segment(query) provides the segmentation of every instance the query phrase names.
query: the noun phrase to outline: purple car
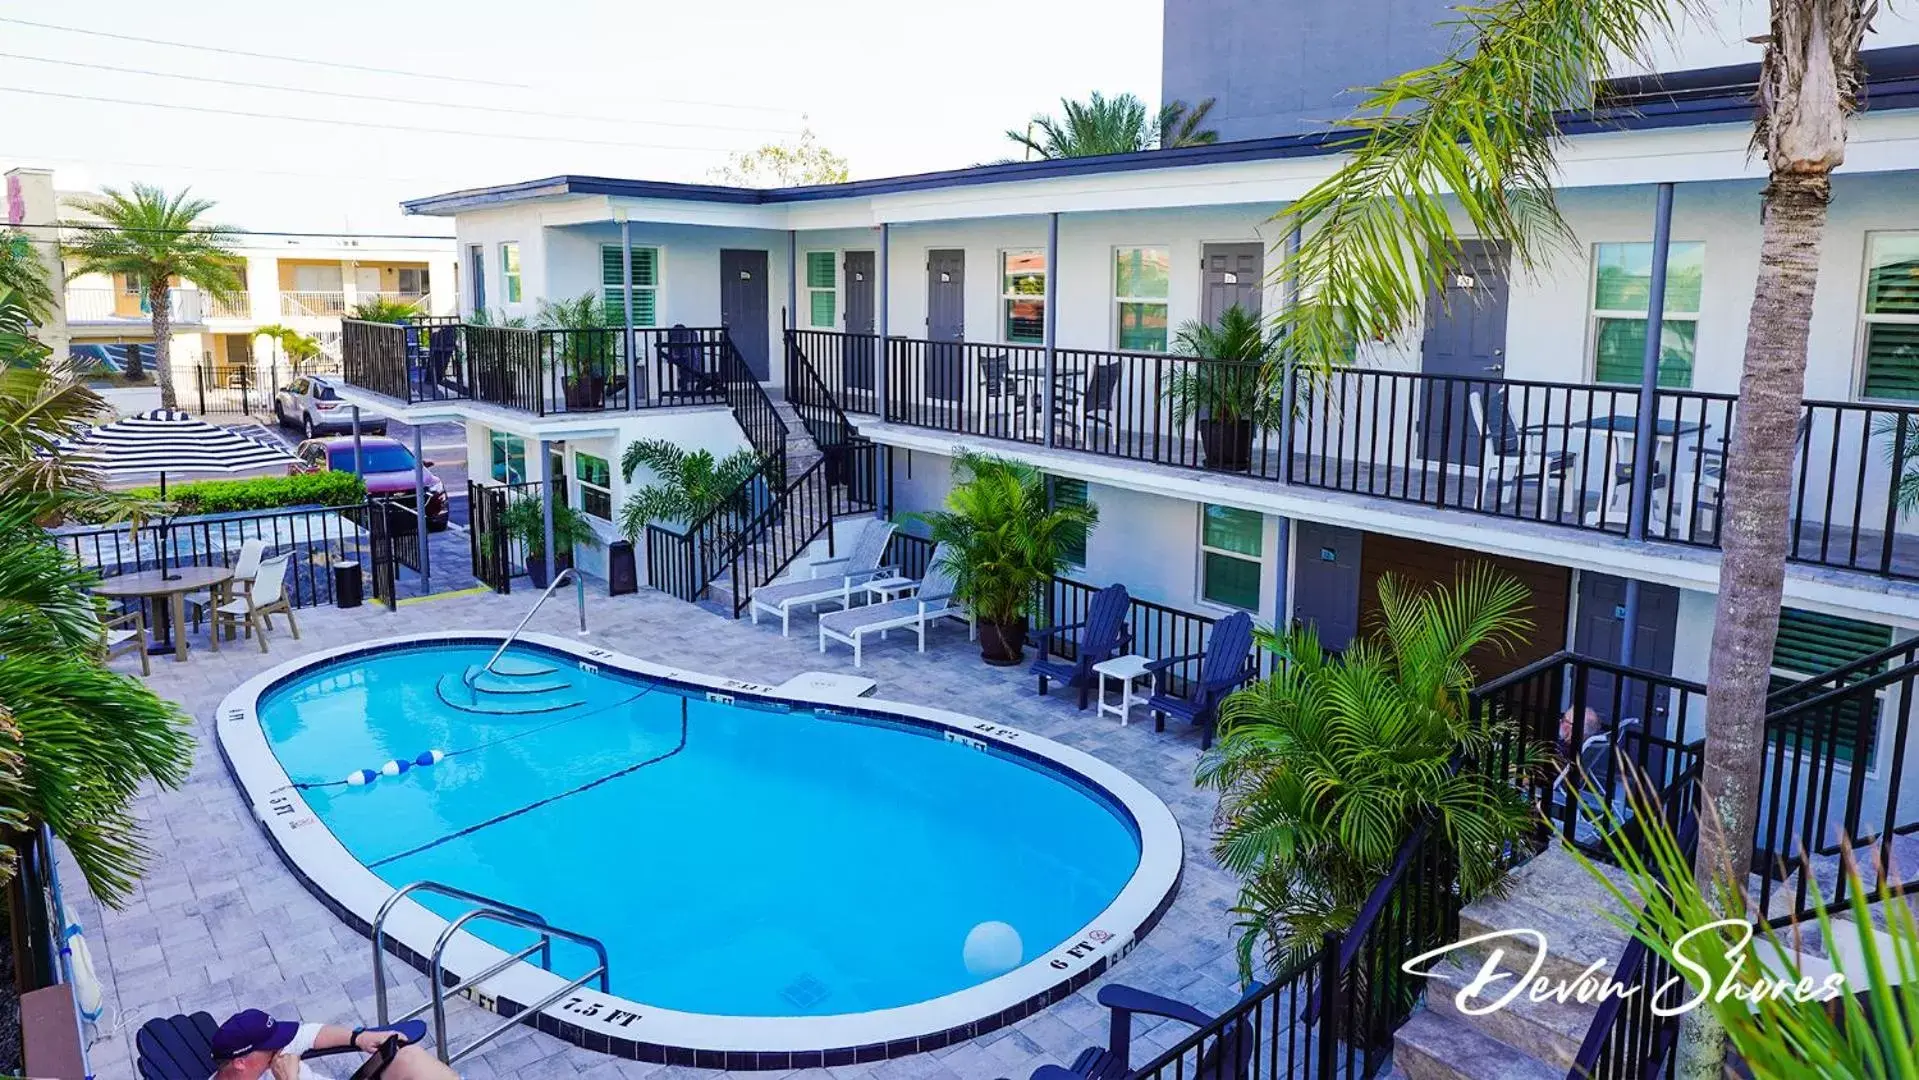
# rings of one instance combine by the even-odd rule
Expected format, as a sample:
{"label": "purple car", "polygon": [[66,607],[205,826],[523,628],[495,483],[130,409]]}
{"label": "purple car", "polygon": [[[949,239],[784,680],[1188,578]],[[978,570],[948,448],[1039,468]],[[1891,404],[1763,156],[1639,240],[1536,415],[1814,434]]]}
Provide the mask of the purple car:
{"label": "purple car", "polygon": [[[415,457],[409,448],[394,439],[383,437],[362,437],[361,442],[362,475],[369,496],[382,497],[411,495],[415,489]],[[349,436],[313,439],[301,443],[294,451],[298,462],[288,468],[291,474],[333,471],[354,472],[354,440]],[[429,470],[425,475],[427,523],[431,531],[443,531],[449,524],[449,504],[444,484]],[[423,462],[430,469],[433,461]]]}

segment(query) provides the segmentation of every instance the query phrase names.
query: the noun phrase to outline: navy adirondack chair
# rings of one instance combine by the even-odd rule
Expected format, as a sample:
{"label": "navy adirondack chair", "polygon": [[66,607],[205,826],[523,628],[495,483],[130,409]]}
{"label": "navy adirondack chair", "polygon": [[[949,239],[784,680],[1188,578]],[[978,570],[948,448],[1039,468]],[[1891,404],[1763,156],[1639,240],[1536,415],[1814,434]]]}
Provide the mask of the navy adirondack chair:
{"label": "navy adirondack chair", "polygon": [[[1154,713],[1156,730],[1163,732],[1165,717],[1168,713],[1202,726],[1202,748],[1210,748],[1216,726],[1218,705],[1228,693],[1251,679],[1256,672],[1249,653],[1253,643],[1253,624],[1250,616],[1243,612],[1237,612],[1216,623],[1203,653],[1186,654],[1152,662],[1148,666],[1154,675],[1153,693],[1145,704]],[[1184,697],[1171,692],[1168,674],[1173,666],[1203,658],[1200,674],[1187,688]]]}
{"label": "navy adirondack chair", "polygon": [[[1136,1013],[1164,1017],[1202,1028],[1214,1022],[1215,1018],[1188,1004],[1128,986],[1113,984],[1101,989],[1096,999],[1110,1010],[1109,1041],[1107,1047],[1086,1047],[1071,1066],[1044,1065],[1033,1073],[1030,1080],[1122,1080],[1131,1073],[1130,1044],[1132,1018]],[[1250,1067],[1258,1036],[1241,1019],[1230,1022],[1203,1048],[1197,1066],[1188,1074],[1192,1080],[1241,1080],[1252,1075]],[[1263,987],[1256,981],[1244,992],[1242,1003],[1257,994]]]}
{"label": "navy adirondack chair", "polygon": [[[1131,631],[1126,621],[1131,598],[1124,585],[1114,584],[1096,594],[1089,605],[1085,621],[1050,628],[1037,634],[1038,655],[1030,671],[1038,677],[1038,692],[1044,696],[1049,690],[1049,681],[1054,680],[1079,689],[1078,706],[1083,711],[1087,706],[1090,692],[1097,679],[1093,666],[1123,654],[1130,644]],[[1079,634],[1074,660],[1051,659],[1049,647],[1075,631]]]}
{"label": "navy adirondack chair", "polygon": [[664,366],[661,375],[660,398],[702,398],[724,394],[725,380],[715,372],[707,370],[705,360],[709,346],[701,342],[697,334],[682,324],[676,324],[667,331],[666,340],[658,344],[658,355]]}
{"label": "navy adirondack chair", "polygon": [[[136,1034],[137,1067],[141,1080],[208,1080],[218,1069],[210,1044],[219,1027],[211,1014],[201,1011],[191,1014],[149,1019]],[[388,1042],[394,1048],[423,1041],[427,1032],[426,1021],[415,1019],[371,1030],[391,1031],[395,1037]],[[390,1051],[371,1056],[354,1077],[376,1077],[392,1056]],[[302,1058],[314,1058],[356,1052],[350,1045],[331,1049],[308,1051]]]}

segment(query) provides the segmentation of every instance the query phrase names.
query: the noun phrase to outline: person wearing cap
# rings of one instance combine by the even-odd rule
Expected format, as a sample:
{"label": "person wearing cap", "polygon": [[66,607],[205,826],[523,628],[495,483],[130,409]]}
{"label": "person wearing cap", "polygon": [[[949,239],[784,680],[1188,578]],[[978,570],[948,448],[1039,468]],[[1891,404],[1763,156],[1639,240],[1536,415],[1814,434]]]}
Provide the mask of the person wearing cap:
{"label": "person wearing cap", "polygon": [[[351,1029],[337,1025],[277,1020],[257,1008],[235,1013],[220,1027],[211,1041],[212,1056],[219,1064],[213,1080],[257,1080],[269,1076],[274,1080],[324,1080],[300,1059],[309,1051],[361,1052],[371,1056],[382,1052],[383,1045],[396,1034],[390,1029]],[[417,1045],[401,1046],[384,1069],[376,1074],[383,1080],[459,1080],[456,1074],[446,1065]]]}

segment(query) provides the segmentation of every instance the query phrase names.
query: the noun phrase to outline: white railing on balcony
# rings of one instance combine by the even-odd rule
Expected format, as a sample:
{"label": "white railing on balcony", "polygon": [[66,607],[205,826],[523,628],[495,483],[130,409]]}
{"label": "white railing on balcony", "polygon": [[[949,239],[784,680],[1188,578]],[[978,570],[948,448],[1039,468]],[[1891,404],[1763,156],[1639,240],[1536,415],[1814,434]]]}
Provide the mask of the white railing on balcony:
{"label": "white railing on balcony", "polygon": [[281,291],[280,296],[280,308],[282,316],[293,317],[338,317],[346,311],[346,294],[342,291]]}
{"label": "white railing on balcony", "polygon": [[225,299],[215,296],[207,295],[207,314],[209,318],[224,319],[239,319],[243,320],[252,318],[252,302],[249,294],[242,292]]}
{"label": "white railing on balcony", "polygon": [[[90,288],[67,288],[65,297],[67,321],[71,324],[108,323],[149,323],[150,319],[144,296],[126,295],[115,289],[102,287]],[[170,319],[175,324],[201,323],[203,314],[203,295],[198,289],[175,289],[170,291]]]}

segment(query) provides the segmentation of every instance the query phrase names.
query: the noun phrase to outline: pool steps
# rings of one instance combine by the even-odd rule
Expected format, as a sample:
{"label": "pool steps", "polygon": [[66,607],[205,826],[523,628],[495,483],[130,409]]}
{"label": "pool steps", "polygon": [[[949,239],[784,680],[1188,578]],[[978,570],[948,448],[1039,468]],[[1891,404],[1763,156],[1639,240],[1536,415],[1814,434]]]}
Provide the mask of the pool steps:
{"label": "pool steps", "polygon": [[498,665],[492,672],[479,672],[476,664],[464,672],[444,674],[436,683],[436,694],[444,705],[463,712],[492,715],[535,715],[554,712],[586,704],[573,684],[563,678],[556,680],[542,677],[556,673],[558,669],[547,665],[524,663],[503,671]]}

